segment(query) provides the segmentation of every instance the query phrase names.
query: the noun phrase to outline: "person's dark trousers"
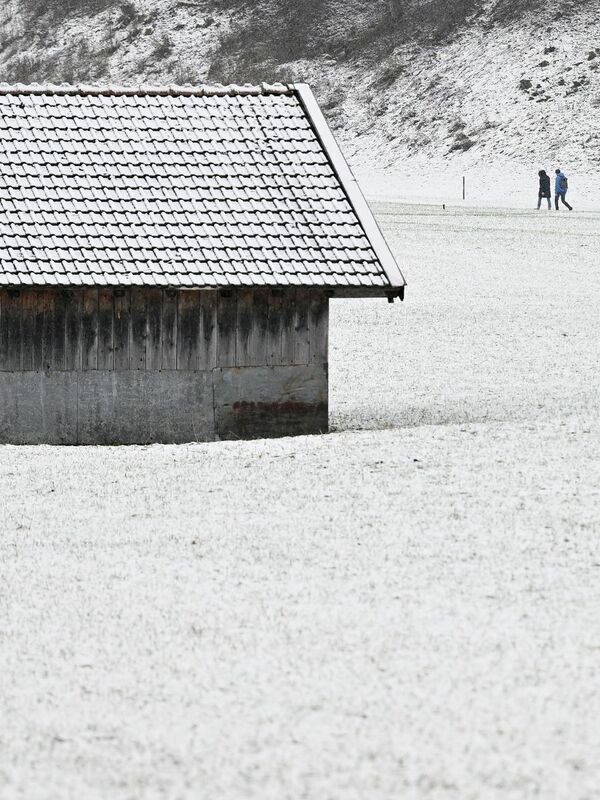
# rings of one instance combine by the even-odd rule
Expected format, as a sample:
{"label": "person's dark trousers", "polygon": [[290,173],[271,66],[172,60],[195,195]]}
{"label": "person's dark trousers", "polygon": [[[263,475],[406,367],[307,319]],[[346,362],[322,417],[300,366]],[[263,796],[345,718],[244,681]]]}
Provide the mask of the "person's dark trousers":
{"label": "person's dark trousers", "polygon": [[566,201],[566,190],[565,192],[555,193],[555,206],[556,210],[559,210],[559,197],[562,202],[562,204],[566,206],[570,211],[572,208]]}
{"label": "person's dark trousers", "polygon": [[551,199],[550,195],[545,195],[539,194],[538,199],[537,209],[539,210],[541,207],[542,199],[547,199],[548,209],[551,210]]}

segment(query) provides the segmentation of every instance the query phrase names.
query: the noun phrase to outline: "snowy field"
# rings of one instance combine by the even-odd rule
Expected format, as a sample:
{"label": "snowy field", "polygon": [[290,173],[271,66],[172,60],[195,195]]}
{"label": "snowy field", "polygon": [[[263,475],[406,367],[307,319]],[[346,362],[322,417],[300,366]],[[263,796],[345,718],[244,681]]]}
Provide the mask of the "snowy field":
{"label": "snowy field", "polygon": [[331,435],[298,439],[143,448],[0,448],[2,507],[0,626],[0,796],[5,800],[301,800],[594,800],[600,785],[600,402],[598,390],[600,343],[600,214],[460,209],[379,203],[376,212],[409,281],[405,304],[352,300],[333,304],[331,324]]}

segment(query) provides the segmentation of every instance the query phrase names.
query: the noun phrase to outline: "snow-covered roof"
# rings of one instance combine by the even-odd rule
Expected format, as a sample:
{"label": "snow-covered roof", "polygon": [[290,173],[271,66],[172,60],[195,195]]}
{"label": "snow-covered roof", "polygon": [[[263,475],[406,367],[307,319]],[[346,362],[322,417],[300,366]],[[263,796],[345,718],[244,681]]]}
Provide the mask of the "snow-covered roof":
{"label": "snow-covered roof", "polygon": [[357,294],[383,294],[403,288],[405,282],[307,85],[265,85],[255,86],[154,87],[0,86],[0,284],[17,286],[154,285],[181,287],[284,286],[293,285],[329,287]]}

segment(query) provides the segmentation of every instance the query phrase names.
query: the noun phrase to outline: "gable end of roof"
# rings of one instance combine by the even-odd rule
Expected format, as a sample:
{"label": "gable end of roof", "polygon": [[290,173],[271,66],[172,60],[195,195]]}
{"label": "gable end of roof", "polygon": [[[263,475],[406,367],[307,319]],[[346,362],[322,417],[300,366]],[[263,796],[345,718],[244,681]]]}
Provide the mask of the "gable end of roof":
{"label": "gable end of roof", "polygon": [[[384,270],[392,288],[400,289],[406,286],[406,282],[356,179],[349,166],[308,84],[296,83],[294,88],[309,119],[312,123],[318,137],[367,237]],[[398,292],[399,296],[403,297],[403,292]]]}

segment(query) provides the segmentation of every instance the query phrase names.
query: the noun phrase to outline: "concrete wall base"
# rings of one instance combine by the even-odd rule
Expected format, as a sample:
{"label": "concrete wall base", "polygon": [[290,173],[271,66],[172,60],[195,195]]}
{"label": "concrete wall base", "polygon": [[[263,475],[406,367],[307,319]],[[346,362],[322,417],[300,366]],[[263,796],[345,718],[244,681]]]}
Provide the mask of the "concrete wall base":
{"label": "concrete wall base", "polygon": [[328,387],[327,366],[322,364],[287,366],[225,367],[208,370],[116,371],[112,370],[0,372],[0,444],[139,444],[262,438],[327,432],[328,422]]}

